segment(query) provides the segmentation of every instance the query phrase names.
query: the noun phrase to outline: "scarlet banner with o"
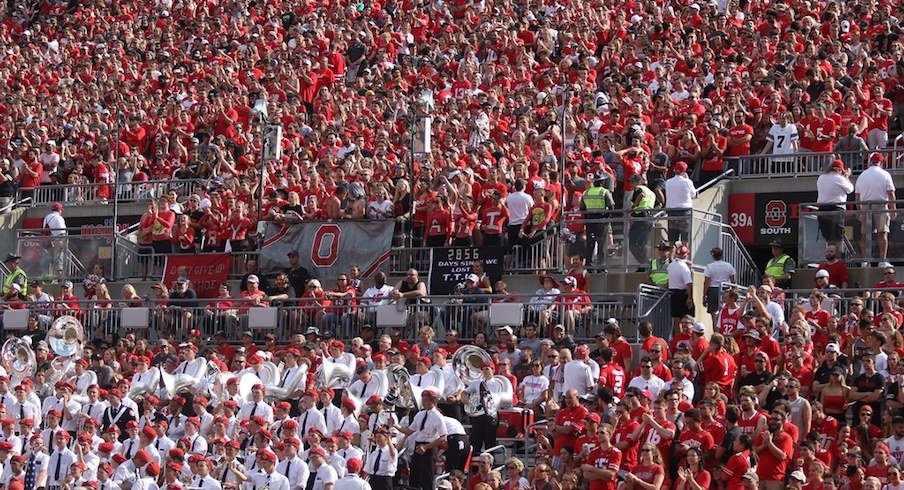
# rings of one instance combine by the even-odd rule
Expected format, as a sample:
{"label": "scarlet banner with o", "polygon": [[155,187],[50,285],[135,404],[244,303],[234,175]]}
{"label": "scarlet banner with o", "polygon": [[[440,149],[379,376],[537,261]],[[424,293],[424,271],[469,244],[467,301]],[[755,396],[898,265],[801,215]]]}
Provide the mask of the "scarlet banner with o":
{"label": "scarlet banner with o", "polygon": [[213,298],[217,296],[219,286],[227,281],[231,265],[231,254],[224,253],[220,254],[176,254],[167,256],[163,281],[169,288],[180,277],[185,277],[190,280],[196,293],[199,298]]}

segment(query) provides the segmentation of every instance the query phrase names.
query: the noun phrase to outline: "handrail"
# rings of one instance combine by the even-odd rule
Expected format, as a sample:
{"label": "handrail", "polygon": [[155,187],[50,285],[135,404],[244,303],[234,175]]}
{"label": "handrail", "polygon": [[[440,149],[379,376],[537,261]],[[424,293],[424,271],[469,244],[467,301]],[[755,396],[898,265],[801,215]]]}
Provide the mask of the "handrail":
{"label": "handrail", "polygon": [[[48,205],[54,202],[72,203],[116,201],[123,202],[140,202],[161,197],[162,193],[174,190],[180,191],[187,190],[191,192],[182,192],[183,198],[193,191],[195,185],[205,187],[210,179],[174,179],[168,180],[75,184],[40,185],[31,189],[31,207]],[[100,188],[111,192],[103,192],[101,196],[96,195]]]}
{"label": "handrail", "polygon": [[[901,148],[897,147],[888,147],[883,149],[877,149],[819,152],[800,152],[788,154],[748,155],[729,157],[724,158],[725,168],[734,168],[737,172],[735,178],[783,178],[818,175],[836,158],[841,160],[856,173],[865,168],[869,156],[875,153],[887,154],[886,162],[896,162],[902,159]],[[886,169],[892,173],[904,173],[904,166],[893,164],[887,164]]]}
{"label": "handrail", "polygon": [[657,295],[661,297],[647,310],[644,310],[638,314],[638,318],[649,317],[653,310],[662,300],[665,294],[669,290],[648,284],[640,284],[638,287],[638,294],[644,294]]}
{"label": "handrail", "polygon": [[704,191],[713,186],[720,181],[735,173],[735,169],[727,169],[727,170],[702,185],[696,189],[698,194]]}
{"label": "handrail", "polygon": [[21,206],[27,203],[33,202],[31,197],[25,197],[25,198],[12,202],[4,207],[0,208],[0,214],[3,214],[11,210]]}

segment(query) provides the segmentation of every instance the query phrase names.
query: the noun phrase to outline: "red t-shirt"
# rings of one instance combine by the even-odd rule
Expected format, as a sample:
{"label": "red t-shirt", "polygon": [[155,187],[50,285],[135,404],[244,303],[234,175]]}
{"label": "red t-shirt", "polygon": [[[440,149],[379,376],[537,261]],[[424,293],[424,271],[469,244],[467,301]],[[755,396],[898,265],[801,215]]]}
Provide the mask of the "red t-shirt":
{"label": "red t-shirt", "polygon": [[742,451],[744,452],[732,454],[723,470],[723,476],[727,479],[725,490],[743,490],[744,486],[742,480],[743,475],[750,469],[749,458],[749,451]]}
{"label": "red t-shirt", "polygon": [[633,354],[633,350],[630,344],[624,339],[620,339],[610,346],[613,350],[613,362],[618,364],[627,369],[626,360],[632,358]]}
{"label": "red t-shirt", "polygon": [[559,454],[561,448],[567,446],[574,447],[577,437],[581,435],[585,430],[584,423],[589,412],[587,408],[583,406],[573,407],[565,407],[560,410],[556,417],[555,424],[558,426],[566,426],[571,427],[575,430],[571,434],[563,435],[556,438],[554,448],[555,454]]}
{"label": "red t-shirt", "polygon": [[[732,127],[729,131],[729,137],[739,139],[748,135],[753,136],[754,132],[752,126],[746,124],[742,124]],[[733,146],[729,145],[725,154],[727,156],[735,156],[750,155],[750,144],[749,140],[746,144]]]}
{"label": "red t-shirt", "polygon": [[722,334],[728,336],[732,335],[737,328],[738,322],[741,312],[739,307],[732,310],[727,306],[723,306],[720,313],[718,322],[719,322],[717,330]]}
{"label": "red t-shirt", "polygon": [[[622,453],[614,445],[606,449],[596,448],[588,457],[588,464],[593,464],[596,468],[609,470],[615,472],[619,470],[622,460]],[[601,479],[596,479],[590,480],[590,490],[616,490],[617,479],[613,477],[611,481],[605,481]]]}
{"label": "red t-shirt", "polygon": [[820,437],[820,447],[826,449],[835,441],[838,431],[838,421],[833,417],[826,415],[821,423],[817,423],[814,419],[812,422],[811,429],[817,432]]}
{"label": "red t-shirt", "polygon": [[24,170],[21,175],[20,186],[23,188],[31,188],[40,186],[41,174],[43,170],[43,165],[38,161],[26,165],[27,167],[37,173],[34,177]]}
{"label": "red t-shirt", "polygon": [[654,484],[654,478],[658,475],[665,475],[663,466],[655,463],[652,464],[648,466],[644,465],[638,465],[633,468],[632,473],[640,480],[646,483]]}
{"label": "red t-shirt", "polygon": [[638,440],[630,439],[633,432],[639,427],[639,423],[632,419],[627,420],[629,421],[619,423],[613,434],[613,444],[618,444],[622,442],[628,442],[628,446],[622,452],[623,456],[622,467],[625,469],[630,470],[637,464],[640,444]]}
{"label": "red t-shirt", "polygon": [[[788,463],[793,455],[794,443],[792,436],[785,432],[781,432],[774,438],[775,444],[785,455],[784,459],[780,460],[773,455],[772,451],[766,448],[758,452],[759,460],[757,467],[757,474],[761,481],[783,481],[784,479]],[[763,437],[772,437],[771,432],[765,431],[756,438],[753,446],[760,446],[764,441]]]}
{"label": "red t-shirt", "polygon": [[701,428],[700,432],[695,432],[691,430],[684,430],[679,437],[679,442],[685,444],[690,448],[698,448],[705,453],[705,452],[714,447],[714,443],[712,435]]}
{"label": "red t-shirt", "polygon": [[452,222],[450,210],[442,210],[440,211],[435,211],[428,214],[426,220],[427,225],[426,236],[447,236],[450,234]]}
{"label": "red t-shirt", "polygon": [[763,413],[757,411],[753,415],[748,418],[743,412],[739,414],[737,425],[741,430],[741,434],[753,435],[759,423],[759,419],[766,417]]}
{"label": "red t-shirt", "polygon": [[599,384],[610,388],[615,396],[623,399],[627,383],[625,372],[621,365],[613,363],[601,367],[600,373]]}
{"label": "red t-shirt", "polygon": [[504,206],[493,206],[483,208],[480,213],[481,229],[484,234],[489,235],[496,235],[504,233],[506,229],[505,227],[509,217],[508,209]]}
{"label": "red t-shirt", "polygon": [[[664,439],[654,428],[647,426],[641,436],[642,445],[648,443],[655,445],[658,449],[663,460],[663,466],[668,467],[669,465],[669,457],[671,444],[673,439]],[[675,430],[676,428],[675,424],[668,420],[656,421],[665,428]]]}
{"label": "red t-shirt", "polygon": [[703,361],[704,377],[705,382],[714,382],[718,384],[720,388],[727,396],[731,396],[731,390],[734,379],[738,370],[738,366],[732,356],[726,352],[722,351],[717,353],[711,354]]}

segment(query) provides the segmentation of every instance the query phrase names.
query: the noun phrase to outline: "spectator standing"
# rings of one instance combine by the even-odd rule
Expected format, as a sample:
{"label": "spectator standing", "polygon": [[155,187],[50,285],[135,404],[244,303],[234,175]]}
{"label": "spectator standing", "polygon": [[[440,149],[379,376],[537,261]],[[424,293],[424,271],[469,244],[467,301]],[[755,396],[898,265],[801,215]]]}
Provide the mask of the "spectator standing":
{"label": "spectator standing", "polygon": [[296,293],[305,291],[305,287],[307,283],[312,277],[309,271],[299,263],[299,255],[297,251],[293,250],[288,252],[287,256],[289,260],[289,266],[286,270],[290,284]]}
{"label": "spectator standing", "polygon": [[68,246],[66,224],[63,214],[63,205],[60,203],[53,203],[52,210],[43,220],[42,228],[50,243],[50,273],[55,281],[60,281],[63,275],[64,259]]}
{"label": "spectator standing", "polygon": [[[613,210],[615,205],[612,194],[606,186],[611,176],[603,171],[599,171],[594,175],[593,187],[583,192],[580,206],[586,220],[601,220],[607,217],[607,211]],[[608,243],[608,237],[611,233],[611,227],[610,223],[586,222],[587,244],[586,259],[588,268],[593,268],[597,266],[605,270],[605,265],[607,253],[606,247]],[[597,260],[593,261],[594,253],[597,248]]]}
{"label": "spectator standing", "polygon": [[704,304],[712,317],[713,325],[717,325],[718,316],[721,306],[720,302],[722,295],[722,287],[723,283],[734,283],[736,279],[736,271],[733,265],[723,260],[723,249],[716,247],[711,250],[711,256],[713,261],[704,268]]}
{"label": "spectator standing", "polygon": [[[766,145],[761,152],[762,155],[792,155],[798,151],[799,145],[799,136],[797,126],[792,123],[792,116],[790,112],[784,112],[778,116],[777,122],[772,125],[766,138]],[[771,163],[785,164],[789,164],[793,162],[793,158],[784,157],[770,159]],[[779,167],[777,168],[773,167],[772,170],[787,171],[792,169]],[[767,174],[771,170],[767,167]]]}
{"label": "spectator standing", "polygon": [[895,200],[895,186],[890,174],[883,168],[884,158],[881,153],[874,153],[870,158],[870,165],[858,178],[855,185],[856,196],[861,211],[866,211],[861,217],[861,254],[865,263],[872,257],[872,250],[867,249],[869,234],[876,233],[880,267],[888,267],[886,260],[888,245],[888,236],[890,228],[890,213],[896,209]]}
{"label": "spectator standing", "polygon": [[846,167],[841,160],[835,159],[817,180],[817,203],[820,214],[818,218],[820,231],[824,239],[830,244],[837,244],[843,236],[843,213],[847,199],[847,195],[854,191],[854,185],[850,182],[851,169]]}
{"label": "spectator standing", "polygon": [[509,246],[523,245],[526,241],[521,238],[520,233],[525,221],[529,220],[529,214],[530,210],[534,205],[534,198],[525,192],[526,181],[522,179],[517,179],[514,184],[514,191],[506,198],[505,202],[508,212],[508,234]]}
{"label": "spectator standing", "polygon": [[882,149],[888,146],[888,135],[889,117],[892,115],[893,107],[891,100],[885,98],[885,91],[882,84],[876,84],[872,86],[872,91],[867,113],[870,118],[870,124],[867,136],[867,144],[870,149]]}
{"label": "spectator standing", "polygon": [[693,207],[693,200],[697,194],[694,184],[687,174],[688,167],[684,162],[678,162],[673,168],[675,173],[673,177],[667,180],[665,184],[665,195],[666,199],[665,206],[669,218],[668,225],[668,238],[671,243],[675,243],[679,241],[685,242],[689,239],[690,219]]}
{"label": "spectator standing", "polygon": [[677,332],[678,324],[679,320],[687,315],[694,316],[694,298],[692,273],[688,261],[689,249],[683,245],[679,245],[676,249],[676,259],[669,264],[667,270],[669,276],[668,287],[670,292],[671,316],[673,320],[673,332]]}
{"label": "spectator standing", "polygon": [[840,154],[841,160],[846,167],[852,169],[860,169],[866,160],[865,156],[868,149],[867,143],[858,133],[857,125],[852,123],[847,126],[847,131],[846,135],[841,137],[833,147],[833,151]]}
{"label": "spectator standing", "polygon": [[[152,201],[148,206],[148,210],[142,217],[139,224],[139,243],[145,244],[149,246],[143,253],[151,253],[155,255],[164,255],[172,252],[172,229],[175,222],[175,214],[169,208],[167,198],[162,198],[158,201]],[[155,270],[163,266],[163,257],[154,257]],[[147,262],[144,262],[143,278],[147,276]],[[162,275],[162,271],[155,271],[155,275]]]}
{"label": "spectator standing", "polygon": [[773,257],[768,261],[764,270],[764,274],[773,278],[777,286],[783,289],[789,288],[791,284],[791,279],[796,270],[796,264],[794,260],[784,252],[784,244],[782,238],[776,238],[770,244],[770,249]]}

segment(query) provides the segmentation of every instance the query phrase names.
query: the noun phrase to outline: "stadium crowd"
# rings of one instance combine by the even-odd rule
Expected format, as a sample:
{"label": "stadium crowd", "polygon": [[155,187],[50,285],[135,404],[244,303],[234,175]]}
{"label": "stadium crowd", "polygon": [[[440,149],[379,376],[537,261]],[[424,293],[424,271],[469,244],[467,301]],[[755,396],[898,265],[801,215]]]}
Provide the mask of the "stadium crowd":
{"label": "stadium crowd", "polygon": [[[178,1],[31,3],[11,0],[0,4],[0,207],[50,184],[74,184],[65,201],[112,198],[116,183],[202,178],[206,187],[187,197],[159,195],[140,222],[140,243],[159,253],[251,249],[260,217],[266,220],[396,219],[399,232],[431,246],[448,243],[527,244],[564,213],[686,207],[696,185],[721,173],[728,158],[754,154],[788,155],[800,152],[845,152],[828,176],[878,164],[867,151],[886,146],[890,129],[904,127],[902,4],[883,0],[758,2],[525,2],[212,2]],[[381,490],[403,485],[433,490],[435,467],[449,471],[440,488],[484,490],[748,489],[901,490],[904,447],[901,285],[888,278],[883,296],[845,297],[844,308],[820,291],[841,280],[833,257],[807,303],[782,310],[780,290],[795,272],[777,243],[773,275],[739,301],[737,290],[706,297],[716,330],[710,335],[690,312],[693,293],[672,304],[677,326],[671,339],[655,338],[652,325],[640,323],[640,352],[634,352],[615,321],[595,326],[592,346],[573,339],[580,301],[558,316],[541,303],[525,324],[484,332],[477,342],[491,358],[476,368],[483,377],[466,385],[451,361],[461,345],[453,328],[439,346],[424,328],[416,341],[357,322],[350,344],[320,336],[344,319],[326,300],[349,300],[349,283],[330,293],[288,271],[273,287],[302,289],[318,306],[293,326],[308,328],[288,339],[242,335],[241,346],[230,345],[226,331],[209,340],[187,325],[191,318],[165,309],[169,284],[154,289],[170,324],[183,326],[152,347],[145,339],[88,332],[81,358],[60,364],[46,319],[34,316],[25,341],[35,354],[33,373],[12,362],[0,382],[0,486],[5,490],[120,489]],[[530,418],[546,422],[528,432],[529,457],[505,459],[501,475],[489,454],[504,420]],[[650,279],[682,292],[685,271],[662,270],[663,261],[686,269],[680,229],[671,230]],[[412,160],[412,127],[423,90],[433,92],[431,154]],[[596,245],[603,257],[609,231],[587,228],[588,250],[561,284],[572,292],[584,290]],[[267,122],[283,125],[282,159],[263,162],[258,100],[266,101]],[[419,410],[392,406],[399,396],[390,386],[400,365],[421,388]],[[248,270],[239,293],[257,304],[270,303],[268,279]],[[487,389],[497,375],[509,381],[513,408],[501,408]],[[349,378],[336,386],[316,380],[319,366],[342,366]],[[13,280],[4,285],[4,307],[35,291]],[[423,294],[417,276],[393,290],[393,301]],[[549,276],[535,297],[556,299],[560,281]],[[64,292],[57,304],[79,304],[61,272]],[[469,290],[500,290],[477,275]],[[95,298],[112,301],[103,281],[95,281]],[[123,301],[140,301],[134,290],[123,290]],[[464,322],[486,326],[478,314]],[[190,296],[185,282],[174,293]]]}

